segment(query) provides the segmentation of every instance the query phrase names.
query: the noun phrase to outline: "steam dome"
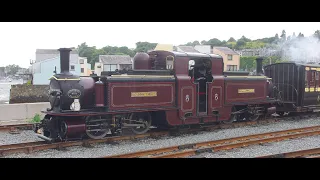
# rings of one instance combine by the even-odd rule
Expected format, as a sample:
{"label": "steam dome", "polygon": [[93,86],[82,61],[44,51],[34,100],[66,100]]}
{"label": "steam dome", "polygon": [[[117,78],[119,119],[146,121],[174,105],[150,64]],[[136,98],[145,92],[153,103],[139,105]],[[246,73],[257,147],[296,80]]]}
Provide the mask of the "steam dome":
{"label": "steam dome", "polygon": [[149,55],[147,53],[141,52],[137,52],[133,59],[133,65],[134,69],[138,70],[139,69],[146,69],[144,70],[148,69],[151,69],[151,64],[149,60]]}

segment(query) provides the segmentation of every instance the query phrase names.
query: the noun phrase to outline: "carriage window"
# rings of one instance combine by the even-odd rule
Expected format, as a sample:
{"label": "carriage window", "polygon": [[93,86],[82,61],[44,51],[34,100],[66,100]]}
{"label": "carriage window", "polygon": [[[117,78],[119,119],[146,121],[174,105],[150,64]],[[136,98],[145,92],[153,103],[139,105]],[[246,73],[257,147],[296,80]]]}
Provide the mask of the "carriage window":
{"label": "carriage window", "polygon": [[174,63],[174,57],[172,56],[167,56],[166,59],[166,69],[173,69]]}
{"label": "carriage window", "polygon": [[315,77],[316,75],[316,71],[311,71],[310,74],[311,77],[310,78],[309,87],[310,85],[310,91],[313,92],[317,89],[315,89],[316,85]]}
{"label": "carriage window", "polygon": [[319,72],[317,72],[319,71],[315,72],[315,91],[320,91],[319,86]]}

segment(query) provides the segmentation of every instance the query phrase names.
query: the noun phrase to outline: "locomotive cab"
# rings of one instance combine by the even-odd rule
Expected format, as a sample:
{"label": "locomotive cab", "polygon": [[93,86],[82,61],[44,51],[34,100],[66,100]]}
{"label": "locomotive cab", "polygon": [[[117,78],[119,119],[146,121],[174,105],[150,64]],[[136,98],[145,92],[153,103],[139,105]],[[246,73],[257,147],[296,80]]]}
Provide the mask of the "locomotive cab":
{"label": "locomotive cab", "polygon": [[189,67],[189,75],[192,79],[193,83],[197,84],[197,96],[198,102],[197,100],[198,108],[198,112],[201,113],[207,113],[207,104],[208,90],[207,92],[208,87],[207,87],[209,82],[210,84],[213,80],[212,73],[212,67],[211,58],[205,57],[203,58],[192,58],[189,62],[190,66]]}

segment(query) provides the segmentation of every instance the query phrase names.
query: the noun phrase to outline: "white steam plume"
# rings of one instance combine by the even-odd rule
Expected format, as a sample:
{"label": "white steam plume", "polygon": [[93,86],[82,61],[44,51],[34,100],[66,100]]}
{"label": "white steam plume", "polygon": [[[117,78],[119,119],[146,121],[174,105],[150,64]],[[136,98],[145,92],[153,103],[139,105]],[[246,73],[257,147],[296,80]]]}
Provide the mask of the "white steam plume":
{"label": "white steam plume", "polygon": [[278,47],[280,48],[281,52],[282,59],[288,59],[286,60],[302,63],[314,63],[319,64],[320,62],[320,43],[319,39],[313,36],[309,36],[311,37],[306,37],[298,38],[298,37],[288,40],[283,43],[278,43]]}

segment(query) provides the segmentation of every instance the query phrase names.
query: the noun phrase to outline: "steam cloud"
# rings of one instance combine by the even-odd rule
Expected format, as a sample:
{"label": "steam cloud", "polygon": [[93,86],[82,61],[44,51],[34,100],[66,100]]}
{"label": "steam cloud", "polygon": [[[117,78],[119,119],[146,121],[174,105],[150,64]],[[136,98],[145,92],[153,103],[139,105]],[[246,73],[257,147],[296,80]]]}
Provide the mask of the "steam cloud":
{"label": "steam cloud", "polygon": [[319,39],[313,36],[309,36],[311,37],[306,37],[298,38],[296,37],[292,39],[288,40],[283,43],[278,43],[278,47],[280,47],[282,60],[283,59],[285,59],[291,61],[302,63],[314,63],[319,64],[320,62],[320,43]]}

